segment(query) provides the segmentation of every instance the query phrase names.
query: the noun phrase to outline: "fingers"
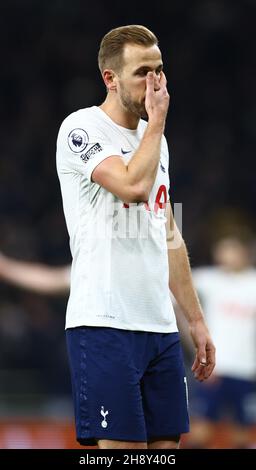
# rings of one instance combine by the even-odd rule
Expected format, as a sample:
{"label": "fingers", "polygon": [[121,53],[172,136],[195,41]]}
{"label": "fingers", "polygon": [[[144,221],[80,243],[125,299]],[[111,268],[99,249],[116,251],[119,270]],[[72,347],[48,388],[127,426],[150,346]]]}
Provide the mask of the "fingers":
{"label": "fingers", "polygon": [[192,366],[192,370],[196,379],[200,381],[206,380],[212,373],[214,369],[215,365],[215,348],[212,348],[205,351],[199,350],[197,352],[195,360]]}
{"label": "fingers", "polygon": [[198,346],[197,354],[196,355],[196,359],[192,367],[193,372],[194,370],[194,369],[199,367],[200,366],[204,367],[207,365],[206,352],[206,345],[203,343]]}
{"label": "fingers", "polygon": [[202,381],[209,377],[208,365],[204,364],[205,365],[200,364],[200,362],[198,358],[197,357],[192,367],[192,370],[194,374],[194,376],[198,381]]}
{"label": "fingers", "polygon": [[154,90],[154,76],[153,72],[148,72],[146,78],[146,92],[150,94],[153,94]]}
{"label": "fingers", "polygon": [[209,360],[209,362],[206,368],[205,373],[206,378],[210,377],[210,376],[212,373],[215,367],[215,360],[213,361]]}
{"label": "fingers", "polygon": [[155,118],[157,122],[164,125],[169,105],[169,95],[165,86],[166,80],[164,76],[162,79],[162,84],[160,84],[160,79],[155,73],[151,71],[147,73],[146,78],[145,108],[149,118]]}
{"label": "fingers", "polygon": [[166,87],[167,83],[167,80],[165,75],[163,71],[161,71],[160,74],[159,82],[161,86],[161,88]]}
{"label": "fingers", "polygon": [[[152,72],[148,72],[146,78],[146,84],[147,92],[152,93],[155,91],[155,80],[154,73]],[[164,90],[165,88],[166,90],[167,80],[165,74],[161,71],[159,76],[158,78],[160,89]]]}

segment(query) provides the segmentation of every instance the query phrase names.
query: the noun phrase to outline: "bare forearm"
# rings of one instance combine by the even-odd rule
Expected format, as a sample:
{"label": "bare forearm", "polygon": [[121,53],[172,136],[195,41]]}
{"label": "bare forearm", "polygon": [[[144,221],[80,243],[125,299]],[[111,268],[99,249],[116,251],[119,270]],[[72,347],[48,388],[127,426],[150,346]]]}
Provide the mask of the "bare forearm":
{"label": "bare forearm", "polygon": [[18,261],[7,258],[1,258],[0,265],[0,279],[18,287],[39,293],[48,294],[55,294],[67,292],[69,288],[69,281],[68,268],[64,267],[56,268],[49,267],[41,264]]}
{"label": "bare forearm", "polygon": [[187,320],[190,324],[198,320],[203,320],[203,314],[199,299],[193,284],[190,266],[186,247],[183,240],[179,248],[168,250],[170,280],[169,283],[170,288],[175,298],[185,315]]}
{"label": "bare forearm", "polygon": [[161,143],[164,127],[164,122],[160,123],[151,123],[149,122],[139,147],[130,161],[127,167],[127,176],[129,183],[131,186],[139,184],[142,186],[145,193],[145,200],[147,200],[155,180],[160,158]]}
{"label": "bare forearm", "polygon": [[[204,318],[200,302],[193,284],[191,270],[186,247],[177,226],[174,221],[170,204],[167,208],[167,228],[173,236],[167,238],[168,244],[169,278],[169,286],[178,304],[185,316],[189,324],[189,328],[190,334],[196,349],[196,356],[192,367],[195,377],[200,381],[207,379],[211,374],[215,365],[215,348],[211,338],[206,324]],[[174,239],[180,243],[172,243]]]}
{"label": "bare forearm", "polygon": [[148,116],[148,124],[141,143],[137,151],[131,160],[128,165],[128,175],[132,186],[138,184],[142,185],[142,195],[145,191],[145,200],[148,200],[149,195],[155,180],[155,179],[160,157],[161,141],[164,130],[166,117],[169,104],[169,95],[166,88],[166,79],[163,73],[161,72],[158,85],[157,83],[158,91],[155,90],[155,86],[153,74],[149,72],[146,79],[146,87],[145,106]]}

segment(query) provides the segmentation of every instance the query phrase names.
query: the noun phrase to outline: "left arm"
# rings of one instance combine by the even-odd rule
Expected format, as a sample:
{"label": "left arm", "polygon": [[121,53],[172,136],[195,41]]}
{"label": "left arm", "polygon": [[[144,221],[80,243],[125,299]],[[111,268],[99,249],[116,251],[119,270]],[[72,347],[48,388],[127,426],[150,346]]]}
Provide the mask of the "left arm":
{"label": "left arm", "polygon": [[181,308],[186,318],[189,325],[190,333],[196,348],[196,355],[195,360],[192,366],[192,370],[196,378],[201,381],[207,379],[211,374],[215,366],[215,349],[204,319],[202,308],[200,304],[199,299],[193,284],[190,265],[186,247],[178,228],[175,223],[172,212],[170,202],[167,205],[167,238],[168,250],[169,272],[169,286],[177,302]]}
{"label": "left arm", "polygon": [[38,263],[22,261],[10,258],[4,255],[0,251],[0,281],[7,282],[15,286],[41,294],[47,294],[51,295],[60,294],[66,294],[69,292],[70,284],[70,266],[56,266],[54,267]]}

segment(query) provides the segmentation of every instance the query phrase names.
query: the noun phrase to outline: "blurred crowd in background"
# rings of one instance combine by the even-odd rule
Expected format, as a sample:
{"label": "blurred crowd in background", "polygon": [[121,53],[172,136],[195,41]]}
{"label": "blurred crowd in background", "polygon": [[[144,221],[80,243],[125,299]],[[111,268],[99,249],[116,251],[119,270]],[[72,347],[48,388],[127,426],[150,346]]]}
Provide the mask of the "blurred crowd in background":
{"label": "blurred crowd in background", "polygon": [[[210,248],[216,237],[232,231],[232,227],[247,227],[254,236],[256,197],[255,185],[256,101],[255,87],[256,79],[255,33],[256,5],[254,0],[235,1],[205,0],[157,2],[157,6],[131,0],[125,7],[115,0],[110,4],[101,0],[90,2],[83,0],[46,0],[42,2],[31,0],[10,0],[0,5],[0,35],[1,51],[0,86],[1,144],[0,167],[0,251],[13,258],[31,261],[38,261],[52,265],[67,265],[71,260],[55,163],[55,148],[58,129],[63,119],[72,112],[82,107],[101,104],[106,92],[97,67],[97,53],[101,37],[113,27],[135,23],[143,24],[153,30],[159,38],[171,97],[171,102],[166,128],[166,135],[171,156],[170,167],[172,203],[182,203],[182,232],[188,247],[193,268],[211,263]],[[41,416],[70,414],[71,391],[65,346],[64,326],[67,295],[54,297],[39,295],[0,282],[0,417],[36,414]]]}

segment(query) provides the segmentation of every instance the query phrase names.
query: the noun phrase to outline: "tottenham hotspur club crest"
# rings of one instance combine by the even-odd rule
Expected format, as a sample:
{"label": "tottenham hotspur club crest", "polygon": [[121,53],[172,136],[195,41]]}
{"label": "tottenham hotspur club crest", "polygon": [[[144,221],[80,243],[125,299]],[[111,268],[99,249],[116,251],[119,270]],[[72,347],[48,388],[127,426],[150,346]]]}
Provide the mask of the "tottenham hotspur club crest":
{"label": "tottenham hotspur club crest", "polygon": [[106,417],[108,414],[109,413],[108,410],[104,411],[104,406],[101,406],[101,412],[100,412],[103,417],[103,421],[101,422],[101,426],[104,428],[106,428],[108,424],[106,418]]}
{"label": "tottenham hotspur club crest", "polygon": [[87,146],[89,141],[89,139],[88,135],[85,130],[84,130],[80,128],[76,128],[71,131],[68,136],[68,144],[72,152],[77,153],[83,152]]}

